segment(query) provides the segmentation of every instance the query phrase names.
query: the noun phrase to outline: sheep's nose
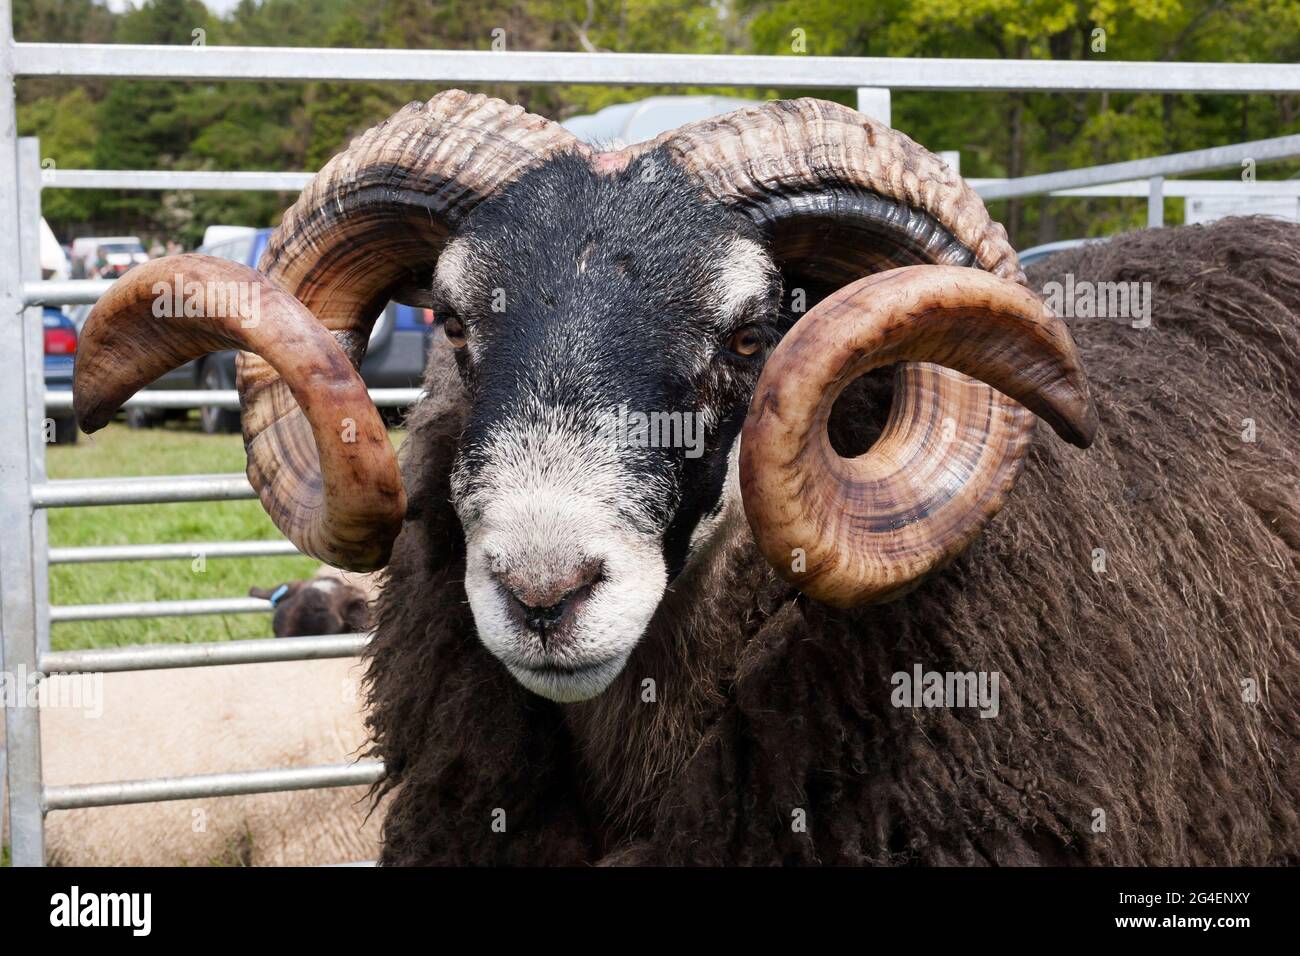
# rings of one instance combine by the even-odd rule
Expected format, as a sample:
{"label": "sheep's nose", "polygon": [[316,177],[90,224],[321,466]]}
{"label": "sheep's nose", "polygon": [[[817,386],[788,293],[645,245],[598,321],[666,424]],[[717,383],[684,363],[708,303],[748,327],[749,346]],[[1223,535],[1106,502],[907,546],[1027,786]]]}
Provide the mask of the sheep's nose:
{"label": "sheep's nose", "polygon": [[513,615],[527,628],[538,636],[543,645],[572,618],[574,610],[585,600],[594,585],[604,576],[604,563],[598,560],[587,562],[565,573],[552,575],[531,575],[524,573],[494,572],[494,576],[504,590]]}

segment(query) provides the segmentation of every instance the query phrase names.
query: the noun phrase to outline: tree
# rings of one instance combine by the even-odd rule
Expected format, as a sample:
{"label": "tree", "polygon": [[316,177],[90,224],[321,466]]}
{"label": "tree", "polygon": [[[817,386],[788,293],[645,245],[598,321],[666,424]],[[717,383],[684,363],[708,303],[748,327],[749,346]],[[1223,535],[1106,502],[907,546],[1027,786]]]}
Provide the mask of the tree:
{"label": "tree", "polygon": [[[1300,59],[1300,3],[1290,0],[720,0],[244,0],[224,19],[213,18],[198,0],[149,0],[139,9],[113,14],[92,0],[16,0],[15,27],[21,40],[190,44],[199,28],[208,44],[455,49],[565,50],[802,55],[1295,62]],[[405,83],[269,82],[186,83],[129,81],[72,82],[55,78],[22,81],[19,110],[21,131],[42,137],[42,153],[62,167],[300,170],[318,168],[355,136],[408,101],[426,99],[444,87],[414,78]],[[893,123],[930,149],[960,149],[965,175],[1018,176],[1300,131],[1300,96],[1192,96],[928,92],[899,91],[893,98]],[[179,195],[49,191],[45,207],[57,231],[136,229],[194,241],[207,223],[273,224],[291,197],[265,194],[202,193]],[[1104,234],[1143,223],[1145,200],[1035,199],[991,204],[1021,246],[1065,236]],[[852,104],[854,92],[791,89],[776,69],[761,90],[494,84],[480,89],[557,119],[658,93],[705,92],[760,97],[814,94]],[[1290,162],[1264,175],[1283,175],[1300,167]]]}

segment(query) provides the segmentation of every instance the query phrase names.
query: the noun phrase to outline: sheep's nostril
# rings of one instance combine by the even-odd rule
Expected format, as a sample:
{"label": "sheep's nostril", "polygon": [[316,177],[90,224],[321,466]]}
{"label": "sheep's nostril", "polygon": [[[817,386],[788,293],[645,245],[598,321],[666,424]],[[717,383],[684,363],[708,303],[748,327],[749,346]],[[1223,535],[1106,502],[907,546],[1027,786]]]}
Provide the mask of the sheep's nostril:
{"label": "sheep's nostril", "polygon": [[520,603],[525,624],[531,630],[537,633],[543,645],[546,645],[547,631],[555,628],[561,621],[568,603],[567,599],[560,603],[548,607],[536,608]]}
{"label": "sheep's nostril", "polygon": [[528,629],[537,635],[543,645],[570,619],[575,608],[580,605],[604,575],[604,562],[591,560],[564,574],[541,577],[534,575],[493,572],[505,593],[513,614]]}

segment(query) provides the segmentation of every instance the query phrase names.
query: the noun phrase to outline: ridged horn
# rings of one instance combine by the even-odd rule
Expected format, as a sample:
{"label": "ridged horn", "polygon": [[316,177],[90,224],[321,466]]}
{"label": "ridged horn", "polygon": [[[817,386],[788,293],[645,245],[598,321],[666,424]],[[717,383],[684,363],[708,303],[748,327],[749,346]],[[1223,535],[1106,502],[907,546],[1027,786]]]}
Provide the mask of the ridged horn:
{"label": "ridged horn", "polygon": [[380,556],[374,542],[397,533],[404,510],[403,488],[386,430],[356,370],[330,334],[300,302],[249,267],[205,255],[187,254],[155,260],[132,269],[99,300],[84,326],[74,371],[74,411],[81,427],[89,433],[103,427],[127,398],[166,372],[215,350],[242,349],[259,354],[278,374],[303,411],[309,427],[313,459],[318,455],[322,489],[316,508],[298,514],[296,545],[311,554],[347,555],[353,561],[375,561]]}
{"label": "ridged horn", "polygon": [[[589,150],[557,124],[495,99],[453,90],[409,106],[362,135],[324,167],[285,214],[259,262],[258,271],[304,306],[356,369],[361,365],[374,321],[394,292],[425,288],[447,235],[471,208],[510,181],[559,152]],[[344,520],[351,504],[346,500],[327,501],[332,477],[322,474],[323,449],[318,449],[310,411],[301,404],[311,397],[281,376],[270,356],[245,349],[237,359],[237,375],[249,477],[272,521],[302,550],[330,564],[360,572],[385,565],[401,523],[400,509],[365,529],[362,515]],[[320,517],[327,512],[341,517],[324,525]],[[344,528],[350,529],[348,539],[330,536]]]}
{"label": "ridged horn", "polygon": [[[693,123],[665,134],[644,149],[660,148],[699,182],[703,197],[743,210],[761,229],[785,283],[789,304],[795,314],[846,285],[863,277],[906,266],[931,264],[980,269],[1011,283],[1023,283],[1024,276],[1003,227],[991,219],[978,196],[949,166],[906,136],[844,106],[812,98],[768,103]],[[1033,425],[1032,415],[1014,399],[963,373],[914,360],[897,371],[892,407],[907,410],[906,419],[918,422],[961,422],[961,443],[981,465],[973,470],[938,460],[916,463],[916,467],[945,470],[954,500],[1001,502],[1018,474]],[[852,600],[879,600],[906,589],[909,581],[902,566],[884,590],[863,589]],[[775,548],[769,555],[779,572],[790,578],[791,557]],[[919,495],[929,474],[913,474],[905,478]],[[936,563],[906,559],[914,576]],[[823,593],[835,603],[848,599],[833,588]],[[989,515],[973,516],[970,525],[977,531]],[[816,587],[806,576],[795,583]],[[975,533],[959,536],[968,543]]]}
{"label": "ridged horn", "polygon": [[[895,597],[964,550],[1002,505],[1015,479],[1000,463],[1019,456],[1027,435],[988,416],[984,403],[964,404],[970,393],[954,381],[954,372],[977,378],[1041,416],[1065,440],[1085,448],[1098,425],[1078,353],[1064,325],[1032,293],[1016,283],[976,270],[938,265],[899,268],[854,282],[825,299],[795,325],[774,351],[762,372],[742,434],[740,471],[744,504],[757,544],[773,566],[809,596],[844,608]],[[913,383],[918,365],[901,366],[895,400],[883,433],[866,454],[842,459],[831,446],[826,427],[834,403],[848,384],[869,370],[901,362],[935,363],[926,374],[934,395]]]}
{"label": "ridged horn", "polygon": [[[559,125],[493,98],[453,90],[407,107],[361,136],[323,168],[284,217],[259,263],[259,270],[301,301],[332,334],[357,368],[362,362],[374,320],[395,288],[426,286],[447,235],[471,208],[510,181],[559,152],[587,149]],[[239,358],[237,382],[241,400],[249,476],[269,514],[286,533],[318,504],[321,492],[319,470],[311,452],[309,423],[274,369],[256,356],[245,352]],[[317,556],[336,566],[362,571],[378,565],[339,554]],[[384,540],[376,536],[378,564],[386,562],[395,531]]]}

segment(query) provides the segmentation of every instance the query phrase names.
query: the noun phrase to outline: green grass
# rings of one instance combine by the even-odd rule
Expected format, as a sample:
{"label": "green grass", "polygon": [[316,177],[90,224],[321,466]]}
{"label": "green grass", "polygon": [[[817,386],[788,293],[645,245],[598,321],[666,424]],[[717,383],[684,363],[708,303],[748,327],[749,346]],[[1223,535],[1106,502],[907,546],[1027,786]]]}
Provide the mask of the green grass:
{"label": "green grass", "polygon": [[[250,585],[268,586],[313,575],[320,563],[311,558],[296,556],[268,558],[207,558],[205,570],[197,571],[189,560],[57,565],[50,567],[51,603],[57,605],[246,596]],[[194,420],[136,432],[117,422],[71,446],[50,446],[47,450],[47,473],[53,479],[244,472],[245,459],[240,435],[203,435]],[[49,535],[51,547],[267,539],[281,537],[256,500],[245,501],[55,509],[49,511]],[[51,643],[56,650],[156,642],[197,642],[271,636],[269,614],[232,615],[54,623]],[[390,433],[398,443],[401,433]]]}

